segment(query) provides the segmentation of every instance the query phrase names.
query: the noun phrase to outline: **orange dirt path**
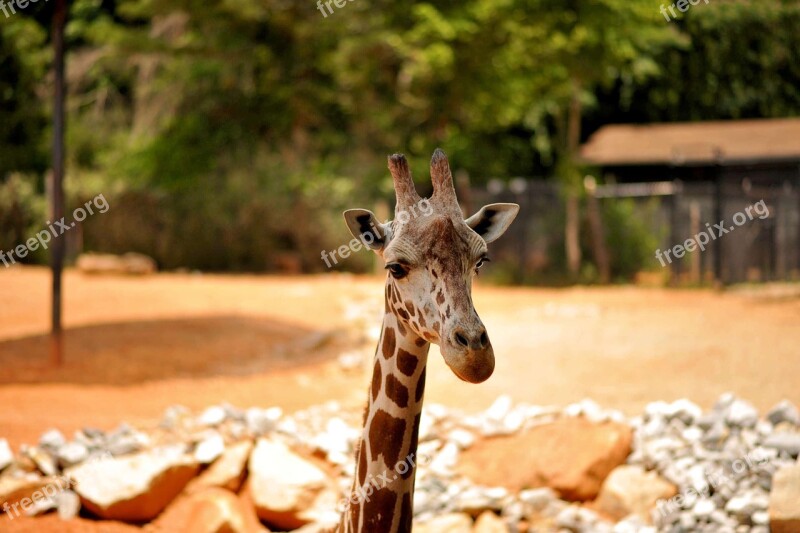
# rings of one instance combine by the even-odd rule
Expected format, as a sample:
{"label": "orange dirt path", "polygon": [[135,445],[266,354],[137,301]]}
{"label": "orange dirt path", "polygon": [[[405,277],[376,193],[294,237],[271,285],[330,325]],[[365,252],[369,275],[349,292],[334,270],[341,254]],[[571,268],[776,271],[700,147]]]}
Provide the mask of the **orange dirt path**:
{"label": "orange dirt path", "polygon": [[[382,278],[335,275],[299,277],[162,274],[143,278],[90,277],[68,270],[65,279],[65,357],[58,366],[50,358],[48,339],[49,272],[43,268],[13,268],[0,270],[0,433],[16,449],[22,443],[35,443],[42,432],[53,426],[68,435],[85,425],[110,430],[123,420],[142,427],[156,423],[167,406],[180,403],[196,410],[224,401],[240,407],[280,405],[288,412],[333,399],[358,410],[366,396],[367,374],[341,370],[335,356],[353,347],[353,336],[345,335],[347,302],[356,299],[382,306]],[[486,324],[497,355],[496,373],[484,384],[472,385],[459,381],[445,365],[434,346],[430,356],[426,400],[469,410],[485,409],[500,393],[529,403],[563,405],[587,397],[630,414],[638,413],[648,401],[687,397],[707,407],[724,391],[733,391],[765,410],[784,397],[800,404],[800,301],[794,286],[787,296],[769,297],[764,289],[750,295],[742,291],[672,290],[629,287],[556,289],[496,288],[477,285],[473,298]],[[64,531],[64,524],[52,515],[42,520],[19,519],[2,526],[10,531]],[[128,527],[81,520],[70,523],[69,531],[125,531]]]}

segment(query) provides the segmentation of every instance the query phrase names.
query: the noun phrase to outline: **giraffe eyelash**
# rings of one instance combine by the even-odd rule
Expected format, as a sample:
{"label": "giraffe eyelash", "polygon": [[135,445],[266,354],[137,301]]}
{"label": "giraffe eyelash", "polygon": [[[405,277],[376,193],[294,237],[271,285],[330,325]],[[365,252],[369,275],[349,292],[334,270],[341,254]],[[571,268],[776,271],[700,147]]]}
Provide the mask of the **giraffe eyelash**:
{"label": "giraffe eyelash", "polygon": [[385,267],[395,279],[401,279],[405,277],[408,273],[408,268],[403,265],[399,263],[388,263]]}

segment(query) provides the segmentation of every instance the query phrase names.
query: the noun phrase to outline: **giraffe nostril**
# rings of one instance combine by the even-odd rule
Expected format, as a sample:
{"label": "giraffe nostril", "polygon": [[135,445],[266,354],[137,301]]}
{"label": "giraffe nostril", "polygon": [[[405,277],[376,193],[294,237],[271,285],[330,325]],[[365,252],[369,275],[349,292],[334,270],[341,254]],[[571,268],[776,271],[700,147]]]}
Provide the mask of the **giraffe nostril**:
{"label": "giraffe nostril", "polygon": [[467,338],[462,334],[460,332],[456,332],[455,334],[455,338],[458,344],[462,346],[467,347],[469,346],[469,342]]}
{"label": "giraffe nostril", "polygon": [[486,331],[484,330],[481,335],[480,338],[480,342],[481,348],[485,348],[489,343],[489,339]]}

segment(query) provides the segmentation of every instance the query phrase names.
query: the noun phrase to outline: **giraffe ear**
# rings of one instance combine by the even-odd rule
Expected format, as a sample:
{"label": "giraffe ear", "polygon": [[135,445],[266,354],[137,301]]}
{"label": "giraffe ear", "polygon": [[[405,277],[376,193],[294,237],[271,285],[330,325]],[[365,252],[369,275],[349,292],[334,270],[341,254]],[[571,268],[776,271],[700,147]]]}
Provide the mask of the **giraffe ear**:
{"label": "giraffe ear", "polygon": [[349,209],[343,213],[347,225],[352,235],[364,243],[365,247],[375,251],[382,249],[386,243],[388,230],[387,225],[381,224],[372,212],[364,209]]}
{"label": "giraffe ear", "polygon": [[496,203],[484,206],[480,210],[465,221],[467,225],[482,237],[486,243],[490,243],[494,241],[504,234],[515,218],[519,211],[519,205],[510,203]]}

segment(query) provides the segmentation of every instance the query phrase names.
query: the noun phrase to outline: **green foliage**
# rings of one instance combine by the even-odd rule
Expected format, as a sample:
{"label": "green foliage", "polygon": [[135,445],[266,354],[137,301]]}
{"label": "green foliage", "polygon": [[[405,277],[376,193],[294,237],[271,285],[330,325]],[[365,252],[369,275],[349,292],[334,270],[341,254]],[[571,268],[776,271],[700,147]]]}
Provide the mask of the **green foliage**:
{"label": "green foliage", "polygon": [[35,22],[25,19],[13,24],[0,24],[0,95],[0,177],[13,171],[30,172],[43,172],[46,167],[44,148],[46,119],[37,91],[36,79],[42,75],[44,71],[41,59],[41,48],[44,41],[44,32]]}
{"label": "green foliage", "polygon": [[621,281],[630,281],[637,272],[654,268],[657,264],[654,255],[660,241],[660,236],[652,233],[651,227],[645,222],[651,217],[658,206],[658,200],[654,199],[643,205],[638,205],[631,199],[613,199],[604,201],[603,208],[603,216],[606,234],[606,242],[610,251],[612,278]]}
{"label": "green foliage", "polygon": [[[46,207],[43,197],[37,191],[37,177],[29,175],[11,174],[5,182],[0,182],[0,251],[7,252],[24,243],[45,227]],[[46,257],[42,250],[38,250],[24,258],[23,262],[41,261]]]}
{"label": "green foliage", "polygon": [[[85,247],[103,251],[139,251],[155,256],[163,267],[250,270],[276,268],[282,256],[293,254],[306,270],[322,268],[319,253],[349,241],[339,210],[391,197],[384,157],[399,150],[407,153],[425,193],[428,156],[440,145],[477,186],[494,177],[545,176],[576,184],[583,173],[574,160],[576,125],[590,133],[593,126],[607,122],[795,115],[800,113],[799,4],[796,0],[731,1],[696,5],[678,21],[667,23],[649,0],[438,0],[409,4],[378,0],[357,0],[323,18],[314,1],[260,0],[74,0],[68,24],[68,200],[76,202],[103,192],[112,204],[111,212],[85,222]],[[43,194],[51,91],[47,11],[38,9],[0,23],[0,185],[11,172],[34,173],[33,195]],[[645,260],[638,251],[646,240],[623,205],[608,212],[616,276],[626,277]],[[360,255],[345,267],[365,268]]]}
{"label": "green foliage", "polygon": [[670,23],[689,40],[691,46],[668,46],[658,58],[661,67],[659,75],[644,83],[623,87],[619,84],[606,96],[612,100],[621,99],[624,111],[610,110],[597,116],[602,122],[615,115],[617,121],[673,121],[800,116],[800,32],[800,2],[793,0],[737,1],[701,3],[691,8],[676,21]]}

